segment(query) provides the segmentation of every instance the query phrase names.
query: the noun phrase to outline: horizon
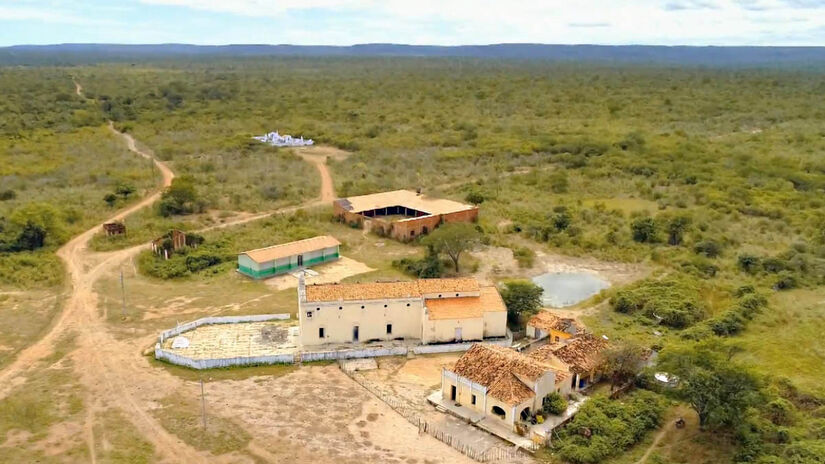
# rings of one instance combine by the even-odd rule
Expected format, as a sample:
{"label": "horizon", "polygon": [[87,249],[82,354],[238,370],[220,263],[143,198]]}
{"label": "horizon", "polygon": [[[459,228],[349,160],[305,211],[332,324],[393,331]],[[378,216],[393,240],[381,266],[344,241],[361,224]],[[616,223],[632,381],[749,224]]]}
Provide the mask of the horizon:
{"label": "horizon", "polygon": [[825,0],[661,0],[617,1],[606,5],[596,0],[585,0],[574,5],[558,0],[537,5],[527,0],[514,0],[505,5],[493,0],[471,2],[464,0],[425,0],[411,4],[402,0],[388,0],[383,2],[351,0],[241,0],[229,2],[214,0],[126,0],[113,5],[102,0],[71,2],[63,0],[20,0],[0,3],[0,46],[74,44],[190,44],[194,45],[231,44],[280,44],[322,46],[350,46],[358,44],[395,44],[451,46],[466,44],[518,44],[680,46],[752,46],[769,47],[792,46],[816,47],[825,45]]}
{"label": "horizon", "polygon": [[302,47],[313,48],[318,47],[341,48],[349,48],[363,46],[431,47],[436,48],[489,47],[506,46],[536,46],[559,47],[609,47],[618,48],[622,47],[677,48],[825,48],[825,44],[821,45],[722,45],[710,44],[704,45],[682,44],[648,44],[636,43],[618,44],[584,43],[501,42],[491,43],[465,43],[450,45],[434,43],[427,43],[417,44],[398,42],[366,42],[347,44],[332,44],[316,43],[312,44],[247,42],[215,43],[167,42],[147,42],[135,43],[113,42],[59,42],[55,43],[19,43],[8,45],[0,45],[0,49],[20,47],[49,47],[72,46],[168,46],[215,47],[251,46],[272,47]]}

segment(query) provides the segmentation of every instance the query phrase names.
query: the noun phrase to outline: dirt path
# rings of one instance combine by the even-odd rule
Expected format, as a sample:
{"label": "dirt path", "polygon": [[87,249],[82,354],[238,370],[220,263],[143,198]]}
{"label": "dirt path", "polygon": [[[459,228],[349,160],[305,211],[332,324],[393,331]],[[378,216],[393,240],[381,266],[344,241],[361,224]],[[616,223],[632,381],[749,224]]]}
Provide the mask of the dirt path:
{"label": "dirt path", "polygon": [[633,464],[644,464],[652,453],[653,453],[660,441],[666,436],[668,432],[668,428],[663,428],[655,437],[653,441],[649,447],[641,457]]}
{"label": "dirt path", "polygon": [[[141,350],[150,340],[146,337],[128,340],[119,339],[109,332],[103,315],[98,309],[98,298],[93,285],[102,276],[116,272],[117,268],[149,245],[144,244],[126,249],[103,253],[90,253],[87,244],[103,224],[99,224],[70,240],[57,251],[57,255],[65,262],[72,289],[60,313],[44,336],[20,352],[13,362],[0,371],[0,400],[8,395],[15,387],[24,383],[29,373],[42,367],[42,361],[55,351],[56,342],[68,334],[76,335],[76,348],[69,356],[73,359],[79,380],[85,388],[88,408],[83,433],[92,463],[96,461],[94,427],[96,412],[115,407],[122,409],[141,435],[152,443],[159,458],[165,462],[207,462],[208,454],[195,449],[164,429],[152,415],[154,397],[146,392],[157,392],[161,395],[182,385],[181,379],[163,374],[152,368],[141,354]],[[154,193],[108,218],[105,222],[118,221],[158,200],[164,188],[170,186],[175,175],[169,167],[138,147],[132,135],[118,131],[110,121],[109,129],[124,141],[130,151],[153,162],[162,175],[162,182]],[[330,203],[335,197],[332,179],[326,164],[326,157],[312,154],[301,154],[302,158],[316,167],[321,178],[321,190],[318,198],[301,205],[249,216],[214,227],[218,228],[247,223],[273,214],[290,212],[305,207]],[[83,87],[73,79],[77,95],[83,97]],[[258,455],[266,460],[262,447],[256,447]]]}

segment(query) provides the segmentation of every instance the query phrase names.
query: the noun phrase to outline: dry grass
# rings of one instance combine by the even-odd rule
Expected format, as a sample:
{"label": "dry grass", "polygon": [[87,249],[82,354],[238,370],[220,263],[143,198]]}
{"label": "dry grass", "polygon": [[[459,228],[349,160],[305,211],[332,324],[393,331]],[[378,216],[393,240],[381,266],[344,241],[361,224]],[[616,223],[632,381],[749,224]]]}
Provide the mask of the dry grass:
{"label": "dry grass", "polygon": [[96,461],[105,464],[144,464],[156,461],[153,445],[140,436],[139,432],[120,410],[114,409],[109,409],[96,416],[96,423],[94,428]]}
{"label": "dry grass", "polygon": [[64,294],[63,287],[51,287],[46,289],[0,292],[0,367],[7,365],[19,351],[38,339],[48,327],[55,315],[60,311]]}
{"label": "dry grass", "polygon": [[160,400],[161,407],[153,411],[153,415],[157,418],[165,429],[174,434],[188,444],[198,449],[206,450],[215,455],[219,455],[244,449],[251,440],[251,436],[240,426],[233,421],[211,413],[207,416],[205,429],[203,425],[201,410],[201,403],[195,397],[187,397],[180,393],[173,393]]}
{"label": "dry grass", "polygon": [[804,289],[775,293],[770,299],[769,307],[751,323],[743,335],[735,340],[744,348],[742,359],[751,363],[765,374],[790,378],[801,389],[821,395],[825,394],[825,385],[822,381],[822,368],[825,364],[825,339],[822,335],[825,331],[825,288]]}

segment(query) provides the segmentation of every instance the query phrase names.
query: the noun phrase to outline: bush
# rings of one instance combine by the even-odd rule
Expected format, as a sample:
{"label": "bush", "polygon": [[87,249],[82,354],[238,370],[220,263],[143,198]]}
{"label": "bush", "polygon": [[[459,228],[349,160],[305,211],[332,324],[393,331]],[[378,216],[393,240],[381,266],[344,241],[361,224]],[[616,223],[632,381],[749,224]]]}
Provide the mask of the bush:
{"label": "bush", "polygon": [[568,406],[567,400],[558,392],[554,392],[549,394],[543,398],[542,403],[542,410],[546,413],[550,414],[559,415],[565,412]]}
{"label": "bush", "polygon": [[709,258],[715,258],[721,255],[722,247],[719,243],[711,240],[705,240],[694,245],[694,252],[697,254],[703,255]]}
{"label": "bush", "polygon": [[10,189],[8,189],[1,192],[0,193],[0,201],[6,201],[16,199],[17,195],[15,191]]}
{"label": "bush", "polygon": [[444,272],[444,265],[442,261],[432,249],[429,249],[427,255],[423,258],[419,259],[405,258],[393,261],[391,266],[413,277],[422,278],[437,278],[443,276]]}
{"label": "bush", "polygon": [[761,262],[760,258],[754,255],[748,254],[740,254],[737,259],[737,264],[740,269],[748,273],[754,273],[758,268]]}
{"label": "bush", "polygon": [[796,277],[791,273],[787,271],[783,271],[780,275],[779,279],[774,284],[773,288],[777,290],[786,290],[796,288],[798,284]]}
{"label": "bush", "polygon": [[536,255],[532,249],[525,247],[519,247],[513,250],[513,255],[516,260],[521,268],[532,268],[534,264]]}
{"label": "bush", "polygon": [[[641,440],[648,430],[655,428],[660,424],[665,407],[665,401],[658,395],[648,391],[638,391],[622,399],[622,402],[611,400],[604,396],[598,395],[583,404],[576,417],[558,432],[558,438],[554,440],[553,445],[563,460],[579,464],[597,463],[630,447]],[[583,431],[590,431],[590,437],[585,436]]]}
{"label": "bush", "polygon": [[465,196],[465,200],[469,203],[477,205],[483,203],[485,199],[484,195],[480,192],[475,190],[470,192]]}
{"label": "bush", "polygon": [[687,279],[678,280],[674,279],[656,280],[647,279],[639,282],[617,292],[610,302],[615,311],[629,314],[640,313],[651,319],[660,319],[662,324],[675,328],[685,328],[702,319],[707,311],[701,296],[701,290],[697,284]]}
{"label": "bush", "polygon": [[634,220],[631,224],[631,234],[634,241],[641,243],[651,243],[656,241],[657,227],[653,218],[649,217],[645,217]]}

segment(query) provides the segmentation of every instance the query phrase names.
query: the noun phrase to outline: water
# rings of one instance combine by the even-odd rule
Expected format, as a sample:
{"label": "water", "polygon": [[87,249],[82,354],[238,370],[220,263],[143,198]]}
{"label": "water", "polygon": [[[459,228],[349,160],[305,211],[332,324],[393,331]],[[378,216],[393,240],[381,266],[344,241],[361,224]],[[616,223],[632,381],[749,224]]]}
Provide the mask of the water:
{"label": "water", "polygon": [[544,306],[558,308],[571,306],[592,296],[609,287],[609,283],[589,273],[564,272],[542,274],[533,278],[533,282],[544,289],[542,298]]}

